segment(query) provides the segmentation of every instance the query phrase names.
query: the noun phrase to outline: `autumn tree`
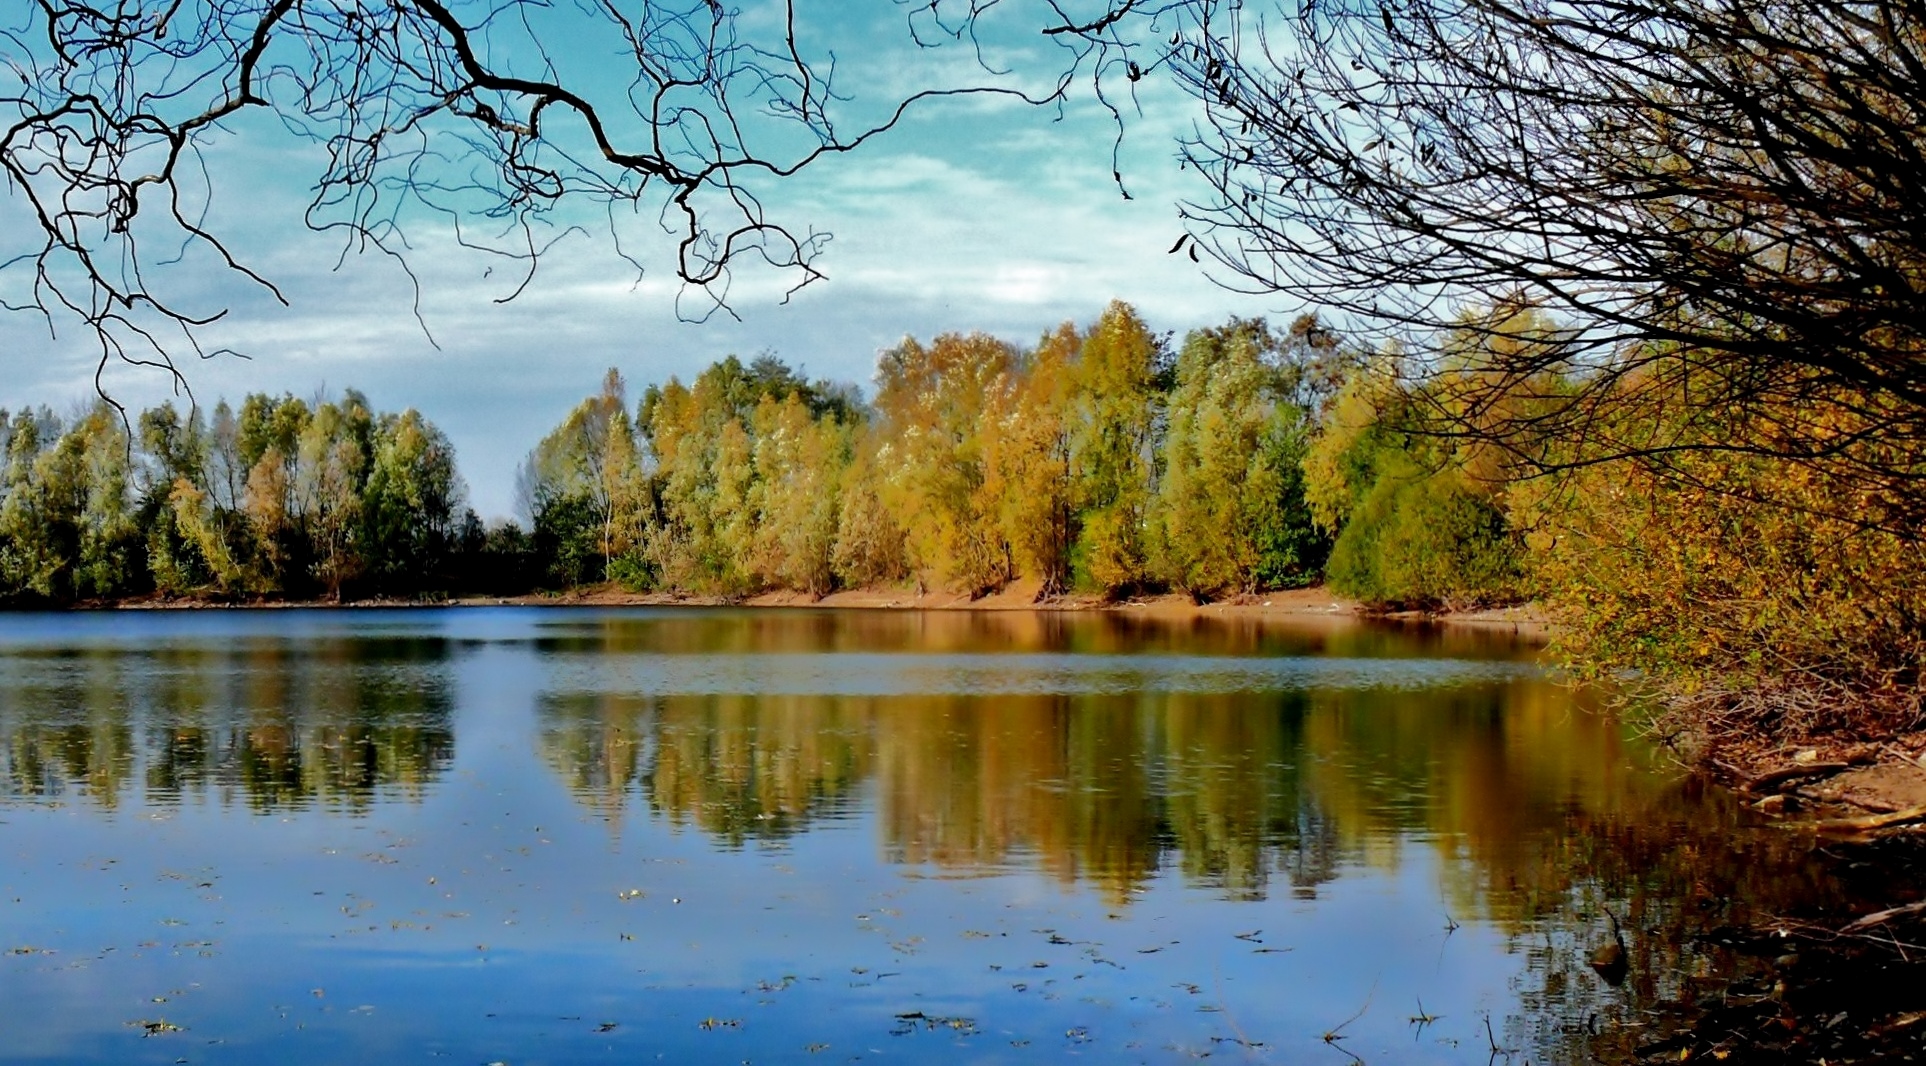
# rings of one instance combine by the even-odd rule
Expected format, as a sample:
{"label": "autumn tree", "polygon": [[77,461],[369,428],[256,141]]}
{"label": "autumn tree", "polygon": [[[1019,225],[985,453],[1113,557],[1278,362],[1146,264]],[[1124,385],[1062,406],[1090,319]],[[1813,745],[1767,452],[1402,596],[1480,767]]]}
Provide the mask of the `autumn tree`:
{"label": "autumn tree", "polygon": [[1154,453],[1164,347],[1131,306],[1113,301],[1085,335],[1074,373],[1074,394],[1069,406],[1070,444],[1079,531],[1074,551],[1081,575],[1090,585],[1111,594],[1144,583],[1150,576],[1147,516],[1153,489]]}
{"label": "autumn tree", "polygon": [[910,578],[907,533],[884,498],[890,472],[882,466],[888,457],[880,453],[882,442],[879,434],[868,427],[852,441],[852,459],[842,475],[836,532],[830,561],[837,580],[847,588],[900,583]]}
{"label": "autumn tree", "polygon": [[1049,596],[1069,591],[1073,583],[1073,550],[1080,530],[1076,506],[1070,413],[1077,383],[1078,359],[1085,340],[1072,323],[1066,323],[1042,337],[1036,349],[1024,356],[1016,386],[994,394],[985,416],[986,496],[995,500],[1002,537],[1009,544],[1017,572],[1039,583],[1039,595]]}
{"label": "autumn tree", "polygon": [[688,386],[675,379],[646,390],[637,410],[643,441],[652,458],[642,554],[650,582],[668,590],[739,595],[767,588],[786,588],[821,595],[836,581],[835,550],[842,476],[863,407],[853,389],[825,381],[810,381],[776,357],[764,354],[746,364],[732,355],[709,366]]}
{"label": "autumn tree", "polygon": [[299,457],[299,443],[313,414],[307,403],[288,394],[276,399],[263,394],[252,394],[244,399],[236,424],[236,455],[240,469],[246,470],[240,508],[245,517],[249,541],[248,583],[252,592],[280,592],[299,586],[307,578],[308,545],[299,532],[295,472]]}
{"label": "autumn tree", "polygon": [[999,587],[1012,577],[1012,554],[998,519],[997,503],[985,490],[984,438],[994,399],[1014,387],[1020,363],[1015,348],[984,333],[939,335],[927,346],[911,337],[880,355],[877,373],[877,459],[883,475],[883,499],[906,534],[909,562],[926,586],[951,587],[977,594]]}
{"label": "autumn tree", "polygon": [[758,485],[755,527],[751,534],[750,565],[760,582],[766,586],[792,589],[819,596],[831,591],[835,582],[834,557],[844,470],[848,466],[852,427],[844,425],[833,412],[816,417],[798,393],[793,392],[780,403],[766,396],[758,405],[752,420],[754,441],[753,459]]}
{"label": "autumn tree", "polygon": [[[1261,321],[1234,321],[1223,327],[1191,332],[1178,355],[1161,453],[1162,473],[1150,516],[1158,571],[1166,583],[1200,598],[1314,581],[1321,573],[1328,542],[1314,526],[1304,496],[1302,465],[1319,414],[1313,389],[1304,386],[1315,369],[1286,355],[1319,352],[1319,347],[1286,344]],[[1317,328],[1313,319],[1292,332],[1299,339]]]}

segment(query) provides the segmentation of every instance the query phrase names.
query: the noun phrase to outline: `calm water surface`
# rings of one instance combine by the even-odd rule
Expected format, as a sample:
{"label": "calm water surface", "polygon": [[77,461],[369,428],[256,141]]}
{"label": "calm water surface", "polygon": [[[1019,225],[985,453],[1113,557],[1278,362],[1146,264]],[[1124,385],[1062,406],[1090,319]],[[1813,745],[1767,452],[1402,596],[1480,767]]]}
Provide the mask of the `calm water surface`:
{"label": "calm water surface", "polygon": [[[0,616],[0,1061],[130,1063],[1063,1061],[1588,1062],[1596,1031],[1639,1019],[1642,1006],[1712,988],[1737,965],[1695,935],[1734,921],[1826,903],[1804,847],[1680,779],[1500,635],[1134,620],[1108,615],[490,608],[407,611],[227,611]],[[1625,925],[1632,972],[1609,988],[1584,963],[1610,936],[1607,909]]]}

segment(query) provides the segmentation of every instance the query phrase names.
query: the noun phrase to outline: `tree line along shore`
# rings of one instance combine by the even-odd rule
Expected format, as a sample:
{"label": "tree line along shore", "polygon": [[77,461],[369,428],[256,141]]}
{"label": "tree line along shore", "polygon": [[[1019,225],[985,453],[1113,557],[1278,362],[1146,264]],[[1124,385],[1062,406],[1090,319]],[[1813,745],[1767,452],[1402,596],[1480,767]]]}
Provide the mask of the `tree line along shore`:
{"label": "tree line along shore", "polygon": [[[1504,328],[1473,318],[1428,361],[1351,341],[1308,315],[1283,328],[1247,319],[1161,337],[1129,306],[1115,302],[1087,325],[1064,323],[1025,348],[978,332],[906,340],[880,354],[872,390],[807,378],[773,356],[721,359],[686,384],[673,378],[632,398],[615,370],[534,447],[516,477],[522,521],[485,524],[469,507],[449,439],[417,411],[380,412],[358,391],[315,401],[258,394],[204,411],[167,404],[128,417],[104,401],[64,419],[43,407],[0,417],[0,602],[22,607],[133,601],[267,602],[505,597],[596,588],[604,595],[799,600],[881,589],[910,602],[992,597],[1094,603],[1165,594],[1216,604],[1321,584],[1368,610],[1457,610],[1524,605],[1557,622],[1556,649],[1581,674],[1637,679],[1667,740],[1711,758],[1764,758],[1784,744],[1889,742],[1918,728],[1926,591],[1920,550],[1827,468],[1754,449],[1670,449],[1666,461],[1585,462],[1585,446],[1553,433],[1521,446],[1518,427],[1583,384],[1547,371],[1479,413],[1507,424],[1491,436],[1439,430],[1463,382],[1501,354],[1480,348],[1557,331],[1528,308],[1493,308]],[[1703,401],[1672,407],[1640,394],[1597,434],[1674,442],[1708,432]],[[1625,389],[1682,387],[1631,379]]]}

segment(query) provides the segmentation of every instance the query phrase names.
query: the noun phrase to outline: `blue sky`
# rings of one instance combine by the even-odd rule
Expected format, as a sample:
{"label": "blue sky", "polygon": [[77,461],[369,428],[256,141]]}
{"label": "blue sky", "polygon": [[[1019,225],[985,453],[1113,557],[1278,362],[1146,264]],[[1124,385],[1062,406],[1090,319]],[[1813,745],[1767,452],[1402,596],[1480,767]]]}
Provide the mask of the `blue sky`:
{"label": "blue sky", "polygon": [[[1110,178],[1113,125],[1085,92],[1063,114],[977,100],[931,106],[879,141],[766,190],[772,209],[800,228],[815,227],[835,235],[819,264],[829,277],[783,303],[790,276],[751,268],[737,275],[730,299],[741,322],[719,315],[700,325],[677,321],[669,242],[642,224],[622,235],[647,268],[640,280],[603,237],[570,239],[551,252],[527,291],[507,305],[493,302],[511,287],[495,260],[460,248],[444,225],[430,218],[412,228],[410,264],[422,283],[420,323],[406,275],[380,255],[342,256],[339,238],[309,233],[300,224],[311,149],[258,122],[213,143],[214,223],[227,227],[248,263],[283,287],[293,306],[283,309],[235,277],[211,273],[201,284],[231,314],[203,337],[252,356],[196,362],[185,370],[202,403],[255,391],[310,393],[354,386],[382,408],[416,407],[450,433],[477,510],[489,517],[511,514],[514,466],[611,365],[621,368],[636,395],[646,383],[691,375],[722,355],[772,352],[811,375],[869,383],[877,352],[908,335],[981,328],[1022,344],[1067,318],[1088,323],[1112,297],[1135,304],[1155,329],[1179,331],[1239,315],[1289,315],[1283,299],[1239,295],[1213,283],[1186,256],[1165,254],[1180,232],[1176,203],[1208,192],[1176,165],[1176,135],[1189,128],[1193,104],[1170,87],[1148,80],[1123,150],[1126,201]],[[811,30],[807,41],[840,42],[839,68],[858,105],[931,80],[980,76],[961,49],[922,53],[900,48],[900,15],[861,27],[841,18]],[[8,383],[0,404],[46,403],[65,408],[90,397],[94,358],[77,330],[50,341],[43,322],[19,314],[0,316]],[[168,382],[151,371],[115,369],[107,384],[132,407],[165,398]],[[1047,70],[1050,52],[1028,48],[1008,57]]]}

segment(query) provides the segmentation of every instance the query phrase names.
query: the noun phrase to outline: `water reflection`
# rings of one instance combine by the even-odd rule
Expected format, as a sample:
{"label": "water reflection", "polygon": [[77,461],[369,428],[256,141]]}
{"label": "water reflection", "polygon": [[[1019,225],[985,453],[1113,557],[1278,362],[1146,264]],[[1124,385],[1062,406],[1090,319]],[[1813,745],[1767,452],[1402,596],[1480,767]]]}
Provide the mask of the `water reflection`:
{"label": "water reflection", "polygon": [[708,655],[864,653],[969,654],[983,655],[1048,652],[1090,655],[1243,657],[1414,658],[1530,661],[1533,649],[1520,644],[1509,628],[1410,624],[1369,625],[1346,618],[1267,621],[1246,617],[1166,617],[1115,612],[987,611],[848,611],[791,609],[754,611],[692,610],[563,613],[542,621],[534,645],[547,653]]}
{"label": "water reflection", "polygon": [[[1609,1052],[1628,1057],[1641,1042],[1642,1006],[1714,994],[1751,961],[1728,956],[1708,934],[1760,918],[1837,905],[1834,883],[1812,863],[1809,843],[1779,831],[1747,831],[1746,811],[1670,768],[1584,695],[1543,677],[1467,682],[1449,675],[1431,688],[1332,687],[1280,692],[1186,692],[732,696],[548,692],[539,707],[544,755],[585,807],[618,822],[638,806],[676,826],[692,826],[733,847],[787,839],[817,820],[842,817],[858,794],[871,794],[887,860],[962,876],[1036,867],[1066,885],[1095,885],[1110,906],[1123,909],[1163,869],[1230,900],[1259,901],[1279,892],[1307,901],[1352,869],[1393,875],[1423,852],[1440,873],[1438,926],[1476,920],[1498,926],[1524,962],[1519,1011],[1498,1031],[1505,1046],[1581,1062]],[[1214,654],[1411,654],[1424,646],[1367,631],[1344,634],[1239,633]],[[1628,948],[1626,987],[1604,984],[1587,964],[1617,920]],[[999,646],[1059,650],[1064,642],[992,629]],[[661,652],[649,636],[617,628],[602,646]],[[802,648],[843,648],[834,629],[788,636]],[[1165,651],[1188,651],[1189,633],[1158,633]],[[1072,631],[1085,649],[1109,651],[1105,637]],[[583,633],[556,648],[583,652]]]}
{"label": "water reflection", "polygon": [[545,694],[538,707],[543,756],[587,808],[618,821],[637,803],[674,826],[692,826],[730,846],[788,838],[818,819],[837,817],[870,788],[890,860],[968,874],[1034,863],[1064,882],[1094,882],[1120,904],[1151,874],[1167,865],[1233,899],[1263,899],[1278,879],[1307,899],[1346,862],[1395,869],[1404,846],[1426,846],[1449,860],[1451,907],[1517,924],[1543,913],[1566,886],[1527,873],[1532,850],[1584,828],[1639,824],[1656,833],[1726,832],[1728,820],[1670,776],[1641,767],[1610,718],[1574,706],[1573,693],[1541,680],[1413,692],[1350,691],[969,696],[639,696],[611,693]]}
{"label": "water reflection", "polygon": [[[1374,1060],[1487,1061],[1485,1015],[1500,1045],[1536,1062],[1630,1059],[1651,1005],[1716,994],[1755,961],[1726,954],[1717,934],[1725,925],[1837,906],[1839,889],[1794,835],[1751,827],[1739,805],[1672,772],[1613,720],[1531,666],[1533,652],[1492,631],[1169,621],[1114,615],[666,611],[446,611],[0,621],[0,824],[57,853],[67,815],[95,835],[58,861],[0,868],[0,885],[56,885],[35,928],[88,927],[70,954],[147,945],[152,926],[113,927],[129,876],[95,885],[86,873],[144,846],[125,812],[188,822],[152,863],[167,872],[185,851],[212,869],[240,862],[228,845],[287,849],[315,885],[276,868],[254,874],[259,915],[319,900],[298,937],[238,904],[210,929],[253,943],[269,977],[303,960],[296,997],[409,958],[392,1024],[447,1035],[512,1006],[568,1020],[583,1010],[550,986],[658,1005],[661,984],[635,988],[634,938],[656,932],[646,963],[711,992],[717,971],[795,1005],[787,1025],[844,1026],[822,1042],[864,1048],[921,999],[865,1000],[879,966],[862,945],[881,944],[901,995],[962,998],[972,1011],[1044,1019],[1058,1037],[1087,1023],[1077,1004],[1155,1004],[1179,997],[1183,1015],[1143,1016],[1106,1053],[1211,1049],[1244,1036],[1184,1000],[1227,967],[1226,1003],[1247,988],[1241,1023],[1290,1055],[1329,1054],[1316,1038],[1384,984],[1383,1006],[1352,1030]],[[615,1044],[551,1044],[448,1044],[472,1061],[621,1059]],[[696,999],[666,1010],[692,1045],[652,1044],[712,1061],[721,1040],[696,1024],[743,1009]],[[1628,952],[1623,985],[1605,984],[1586,964],[1618,923]],[[477,959],[507,941],[501,1003],[474,1001]],[[878,939],[875,924],[919,891],[934,918]],[[142,974],[116,993],[140,1004],[186,980]],[[284,821],[355,842],[319,851],[278,833]],[[1401,1023],[1412,1008],[1450,1016],[1436,1040]],[[1049,1061],[1062,1046],[1009,1042],[998,1054]],[[337,944],[387,935],[418,939],[352,956]],[[1014,887],[1042,878],[1066,903],[1038,902]],[[34,981],[0,968],[0,993],[41,988]],[[366,1046],[337,1031],[334,1060]],[[1029,954],[987,954],[1036,933]],[[1033,995],[1063,972],[1062,1002]],[[747,1048],[768,1059],[798,1052],[774,1043]],[[127,1048],[107,1042],[94,1061],[123,1061]],[[436,1013],[464,994],[472,1017]],[[956,1060],[994,1057],[956,1042]],[[49,1059],[86,1060],[62,1043]]]}
{"label": "water reflection", "polygon": [[416,799],[452,760],[455,739],[446,646],[438,641],[376,638],[294,647],[280,640],[140,649],[101,648],[7,655],[5,684],[0,684],[0,797],[78,798],[110,810],[128,804],[165,806],[196,798],[260,810],[297,809],[314,804],[345,811],[365,811],[380,798]]}

